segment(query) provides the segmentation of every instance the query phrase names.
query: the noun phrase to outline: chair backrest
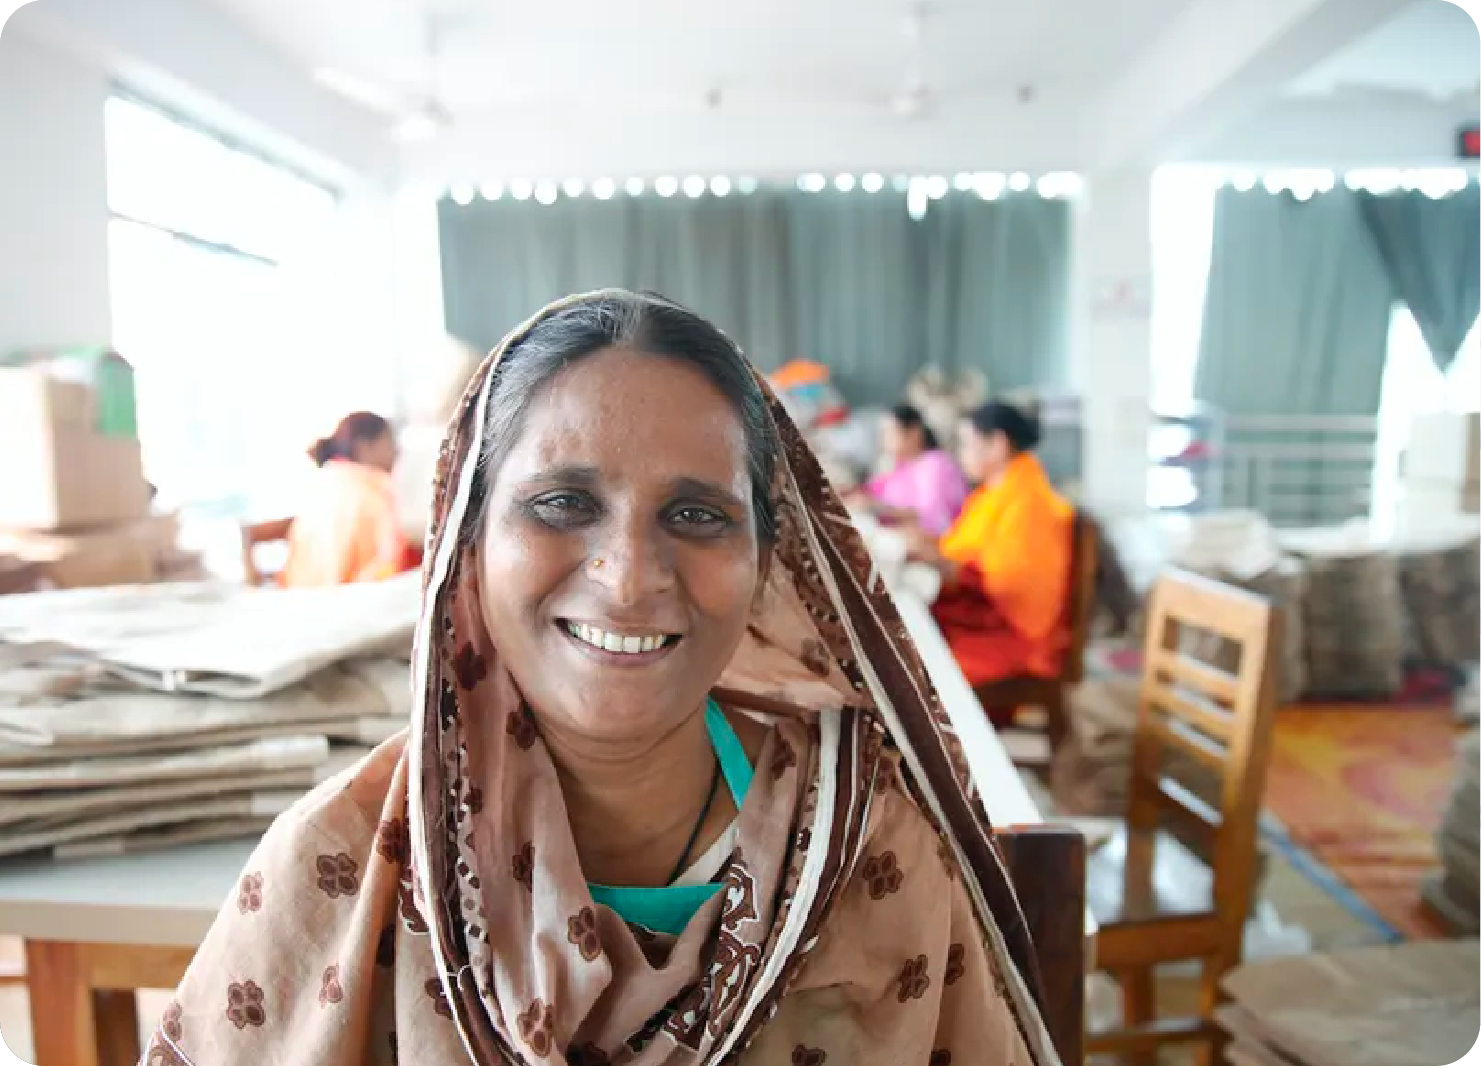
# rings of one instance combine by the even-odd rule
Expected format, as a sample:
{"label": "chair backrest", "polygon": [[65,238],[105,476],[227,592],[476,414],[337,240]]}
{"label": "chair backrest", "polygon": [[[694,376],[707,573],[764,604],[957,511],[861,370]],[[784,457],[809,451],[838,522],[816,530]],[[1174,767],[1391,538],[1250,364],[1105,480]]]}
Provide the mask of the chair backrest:
{"label": "chair backrest", "polygon": [[[1252,905],[1258,818],[1273,741],[1275,718],[1275,612],[1264,597],[1190,573],[1169,570],[1155,584],[1149,600],[1144,672],[1128,794],[1127,825],[1132,830],[1151,831],[1165,818],[1212,840],[1213,901],[1216,912],[1242,924]],[[1168,755],[1197,764],[1220,779],[1217,806],[1212,806],[1164,773]],[[1187,650],[1201,642],[1190,638],[1189,629],[1217,635],[1238,651],[1238,667],[1232,672],[1198,660]]]}
{"label": "chair backrest", "polygon": [[1066,606],[1069,635],[1069,642],[1063,657],[1060,676],[1067,684],[1077,684],[1084,680],[1084,658],[1095,607],[1097,576],[1099,561],[1099,540],[1095,523],[1078,510],[1073,519],[1071,560]]}
{"label": "chair backrest", "polygon": [[262,568],[257,559],[257,549],[265,545],[281,542],[287,543],[294,519],[286,518],[245,525],[242,529],[243,565],[246,583],[252,586],[262,586],[271,584],[276,575],[276,571]]}

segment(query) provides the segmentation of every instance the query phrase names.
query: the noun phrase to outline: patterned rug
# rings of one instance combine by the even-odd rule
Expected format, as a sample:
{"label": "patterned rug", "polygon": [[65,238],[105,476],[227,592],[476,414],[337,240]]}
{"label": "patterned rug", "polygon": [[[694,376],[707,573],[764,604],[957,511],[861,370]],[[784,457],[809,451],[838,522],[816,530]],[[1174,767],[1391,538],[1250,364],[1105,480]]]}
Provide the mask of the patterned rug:
{"label": "patterned rug", "polygon": [[1308,876],[1322,885],[1350,910],[1390,940],[1437,938],[1445,932],[1426,912],[1419,897],[1419,879],[1438,866],[1433,837],[1441,819],[1451,783],[1457,728],[1449,707],[1294,707],[1279,712],[1275,748],[1267,785],[1265,839]]}

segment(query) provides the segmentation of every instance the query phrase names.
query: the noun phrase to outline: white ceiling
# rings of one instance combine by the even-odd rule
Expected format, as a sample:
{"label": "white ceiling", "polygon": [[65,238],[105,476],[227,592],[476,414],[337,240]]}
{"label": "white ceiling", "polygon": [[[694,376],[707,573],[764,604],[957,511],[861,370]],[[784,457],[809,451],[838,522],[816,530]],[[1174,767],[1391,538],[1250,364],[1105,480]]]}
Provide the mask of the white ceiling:
{"label": "white ceiling", "polygon": [[1435,100],[1448,100],[1464,95],[1474,100],[1481,84],[1481,45],[1474,20],[1461,8],[1448,0],[1418,0],[1366,35],[1316,64],[1289,87],[1288,95],[1312,97],[1371,94],[1412,94]]}
{"label": "white ceiling", "polygon": [[[1133,58],[1139,47],[1189,0],[936,0],[920,5],[901,0],[560,0],[462,0],[213,0],[256,34],[311,68],[329,68],[380,87],[406,103],[433,93],[459,118],[514,107],[603,107],[615,116],[710,109],[717,89],[720,110],[740,114],[774,113],[779,109],[885,109],[917,74],[936,101],[948,106],[970,100],[1013,101],[1025,86],[1038,99],[1065,100],[1093,90]],[[426,48],[428,14],[441,30],[440,58],[430,63]],[[912,11],[919,12],[919,34],[911,31]]]}

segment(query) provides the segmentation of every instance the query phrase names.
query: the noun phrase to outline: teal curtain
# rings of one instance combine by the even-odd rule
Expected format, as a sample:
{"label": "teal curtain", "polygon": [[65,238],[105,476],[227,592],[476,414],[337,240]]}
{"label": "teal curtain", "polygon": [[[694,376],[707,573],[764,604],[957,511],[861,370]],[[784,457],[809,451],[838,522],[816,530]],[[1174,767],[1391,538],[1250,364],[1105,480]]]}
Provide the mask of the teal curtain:
{"label": "teal curtain", "polygon": [[1379,195],[1364,193],[1358,195],[1358,205],[1396,293],[1410,310],[1440,371],[1449,368],[1481,310],[1481,187],[1472,181],[1462,191],[1436,199],[1418,191]]}
{"label": "teal curtain", "polygon": [[912,220],[900,193],[811,194],[764,187],[751,195],[680,197],[561,198],[549,206],[503,199],[460,206],[444,199],[439,214],[446,323],[453,334],[479,348],[488,348],[542,304],[568,293],[612,285],[660,292],[709,317],[735,338],[764,370],[801,356],[826,363],[853,404],[896,403],[911,375],[929,362],[950,368],[979,367],[997,387],[1048,386],[1063,382],[1068,314],[1069,206],[1027,195],[989,202],[957,192],[932,203],[924,221]]}
{"label": "teal curtain", "polygon": [[1300,202],[1289,194],[1223,189],[1217,194],[1212,249],[1195,386],[1196,396],[1232,415],[1377,415],[1390,315],[1395,296],[1382,261],[1350,191],[1341,187]]}
{"label": "teal curtain", "polygon": [[933,206],[925,218],[927,307],[925,349],[927,362],[951,369],[979,368],[986,372],[994,392],[1066,385],[1068,376],[1069,268],[1070,217],[1065,204],[1027,195],[989,202],[972,194],[948,198]]}

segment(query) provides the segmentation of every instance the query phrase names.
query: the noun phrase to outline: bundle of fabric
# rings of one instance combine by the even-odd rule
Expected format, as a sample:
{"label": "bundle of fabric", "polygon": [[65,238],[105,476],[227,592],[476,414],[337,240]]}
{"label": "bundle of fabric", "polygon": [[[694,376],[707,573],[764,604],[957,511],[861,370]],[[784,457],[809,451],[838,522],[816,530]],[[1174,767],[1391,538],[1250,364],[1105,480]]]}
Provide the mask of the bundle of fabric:
{"label": "bundle of fabric", "polygon": [[1477,634],[1481,629],[1481,537],[1473,527],[1450,535],[1433,536],[1397,543],[1395,549],[1411,655],[1420,661],[1441,666],[1477,661]]}
{"label": "bundle of fabric", "polygon": [[1481,735],[1473,728],[1458,744],[1455,776],[1449,800],[1435,838],[1442,868],[1424,880],[1420,892],[1429,907],[1456,934],[1475,935],[1481,928],[1481,841],[1481,817]]}
{"label": "bundle of fabric", "polygon": [[1215,1011],[1216,1020],[1233,1038],[1224,1053],[1233,1066],[1391,1066],[1398,1063],[1442,1064],[1462,1060],[1475,1042],[1479,1024],[1477,972],[1481,957],[1476,940],[1416,942],[1323,955],[1296,956],[1245,964],[1227,975],[1222,985],[1233,1001]]}
{"label": "bundle of fabric", "polygon": [[932,366],[922,369],[907,383],[906,400],[920,412],[924,421],[941,442],[954,441],[958,422],[966,415],[987,401],[989,394],[988,378],[978,370],[966,369],[952,377],[940,368]]}
{"label": "bundle of fabric", "polygon": [[1050,772],[1050,789],[1057,812],[1072,815],[1116,818],[1125,814],[1128,782],[1141,681],[1129,676],[1102,675],[1089,678],[1072,692],[1070,699],[1070,730],[1053,757]]}
{"label": "bundle of fabric", "polygon": [[1303,613],[1306,650],[1306,688],[1308,695],[1337,698],[1390,698],[1402,688],[1405,641],[1403,601],[1396,558],[1390,550],[1373,542],[1365,527],[1351,526],[1282,533],[1281,545],[1303,563],[1307,582]]}
{"label": "bundle of fabric", "polygon": [[[405,727],[409,709],[409,626],[396,623],[396,602],[408,597],[415,614],[416,584],[403,582],[400,587],[330,589],[308,599],[288,592],[247,592],[209,585],[41,594],[9,600],[1,614],[0,682],[0,856],[48,852],[57,857],[120,853],[258,833],[306,792]],[[384,613],[365,613],[372,602]]]}

